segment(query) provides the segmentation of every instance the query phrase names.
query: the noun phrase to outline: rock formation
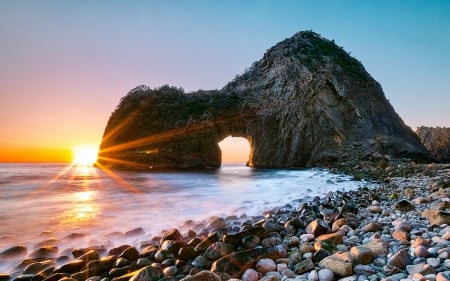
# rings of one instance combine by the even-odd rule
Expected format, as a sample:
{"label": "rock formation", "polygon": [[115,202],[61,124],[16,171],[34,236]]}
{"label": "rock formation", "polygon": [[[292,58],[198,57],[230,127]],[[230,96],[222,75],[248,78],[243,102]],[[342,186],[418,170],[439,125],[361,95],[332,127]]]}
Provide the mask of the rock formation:
{"label": "rock formation", "polygon": [[256,167],[297,167],[329,164],[347,158],[361,157],[371,153],[428,160],[430,156],[416,135],[403,122],[386,99],[380,85],[367,73],[362,64],[333,42],[311,31],[298,33],[269,49],[262,58],[220,90],[185,93],[182,89],[166,86],[154,89],[144,86],[139,86],[128,93],[120,102],[108,121],[101,145],[99,165],[134,168],[143,167],[218,167],[221,163],[221,153],[218,143],[227,136],[244,137],[249,141],[251,149],[248,165]]}
{"label": "rock formation", "polygon": [[436,127],[435,128],[422,126],[418,127],[416,132],[420,139],[427,149],[431,152],[432,156],[440,162],[446,163],[450,163],[450,128]]}

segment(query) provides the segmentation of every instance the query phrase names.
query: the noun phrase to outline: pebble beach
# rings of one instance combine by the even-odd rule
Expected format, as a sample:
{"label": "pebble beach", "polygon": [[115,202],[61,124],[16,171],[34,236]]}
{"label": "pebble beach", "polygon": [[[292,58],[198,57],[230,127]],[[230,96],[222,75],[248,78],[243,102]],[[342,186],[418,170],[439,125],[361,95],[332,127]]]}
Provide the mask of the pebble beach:
{"label": "pebble beach", "polygon": [[[167,230],[149,240],[143,240],[137,245],[123,245],[111,248],[106,245],[97,245],[86,248],[75,248],[62,251],[53,245],[51,238],[43,242],[35,249],[28,249],[20,245],[16,245],[0,253],[0,260],[24,257],[12,272],[0,273],[0,281],[51,281],[55,280],[76,281],[98,281],[207,280],[241,280],[245,281],[268,280],[272,281],[311,280],[329,281],[334,280],[450,280],[450,211],[450,165],[422,165],[411,163],[396,165],[379,165],[373,166],[361,165],[337,169],[360,178],[376,180],[375,187],[362,187],[357,190],[342,192],[331,192],[322,198],[316,197],[312,201],[280,206],[258,216],[248,217],[244,216],[212,217],[206,222],[186,221],[182,227]],[[144,233],[138,228],[126,234],[138,237]]]}

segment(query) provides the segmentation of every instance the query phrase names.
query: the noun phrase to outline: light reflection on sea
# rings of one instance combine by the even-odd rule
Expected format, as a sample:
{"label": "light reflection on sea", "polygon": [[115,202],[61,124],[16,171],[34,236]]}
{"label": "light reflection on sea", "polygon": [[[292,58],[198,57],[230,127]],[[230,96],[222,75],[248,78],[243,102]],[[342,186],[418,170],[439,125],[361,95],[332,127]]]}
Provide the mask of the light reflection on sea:
{"label": "light reflection on sea", "polygon": [[[119,171],[114,178],[98,168],[90,167],[69,167],[59,164],[0,164],[0,252],[14,245],[23,245],[27,247],[29,256],[38,243],[52,237],[57,239],[60,251],[73,247],[84,247],[94,244],[102,244],[117,245],[125,243],[137,243],[136,237],[128,240],[122,236],[112,236],[108,234],[119,232],[123,233],[141,226],[144,230],[145,234],[141,241],[160,234],[161,230],[179,226],[188,220],[201,221],[211,216],[236,215],[257,215],[268,209],[287,204],[299,199],[310,198],[315,195],[323,196],[330,191],[355,189],[364,183],[351,181],[349,177],[332,174],[324,170],[315,169],[289,170],[254,169],[239,165],[224,165],[221,169],[206,171],[167,172],[143,172]],[[0,272],[8,271],[16,260],[9,263],[0,261]],[[119,178],[134,188],[127,188]]]}

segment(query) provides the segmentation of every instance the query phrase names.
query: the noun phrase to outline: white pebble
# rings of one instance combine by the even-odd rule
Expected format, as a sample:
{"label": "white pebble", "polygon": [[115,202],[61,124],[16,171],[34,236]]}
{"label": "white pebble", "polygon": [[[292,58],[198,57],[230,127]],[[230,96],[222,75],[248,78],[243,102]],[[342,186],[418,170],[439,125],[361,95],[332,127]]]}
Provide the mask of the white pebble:
{"label": "white pebble", "polygon": [[243,274],[241,278],[242,280],[243,281],[257,281],[259,278],[259,276],[257,272],[253,269],[247,269]]}
{"label": "white pebble", "polygon": [[431,266],[435,268],[440,266],[440,260],[436,258],[429,258],[426,260],[427,264],[429,264]]}

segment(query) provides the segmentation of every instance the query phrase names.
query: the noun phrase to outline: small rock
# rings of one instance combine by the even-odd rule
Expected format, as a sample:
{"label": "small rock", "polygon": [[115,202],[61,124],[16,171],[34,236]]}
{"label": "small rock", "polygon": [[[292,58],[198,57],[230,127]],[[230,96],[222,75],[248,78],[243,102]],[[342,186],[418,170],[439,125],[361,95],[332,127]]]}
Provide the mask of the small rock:
{"label": "small rock", "polygon": [[381,228],[382,227],[378,224],[373,222],[370,222],[361,229],[365,232],[375,232],[380,230]]}
{"label": "small rock", "polygon": [[195,248],[191,246],[187,246],[189,247],[184,247],[180,248],[179,252],[178,253],[178,258],[182,259],[183,260],[188,260],[196,257],[197,253],[195,250]]}
{"label": "small rock", "polygon": [[255,247],[259,244],[261,240],[260,239],[257,235],[248,235],[244,237],[241,242],[242,242],[243,247],[247,249],[251,249]]}
{"label": "small rock", "polygon": [[372,206],[367,207],[367,211],[369,211],[371,213],[377,214],[381,214],[382,212],[382,210],[380,206],[374,205],[370,205]]}
{"label": "small rock", "polygon": [[164,267],[163,273],[166,278],[169,277],[175,276],[177,274],[178,268],[175,266],[169,266],[165,268]]}
{"label": "small rock", "polygon": [[392,235],[393,238],[398,241],[404,241],[409,240],[409,234],[406,232],[399,230],[395,230]]}
{"label": "small rock", "polygon": [[242,281],[257,281],[259,278],[258,272],[253,269],[249,268],[243,274],[241,278]]}
{"label": "small rock", "polygon": [[0,257],[5,258],[12,258],[16,257],[25,256],[27,253],[28,252],[26,247],[19,245],[17,245],[9,248],[0,253]]}
{"label": "small rock", "polygon": [[402,212],[407,212],[415,209],[414,205],[411,204],[411,202],[405,199],[403,199],[394,204],[394,209],[397,210],[398,210]]}
{"label": "small rock", "polygon": [[313,270],[308,274],[307,279],[310,281],[318,281],[319,279],[318,273],[317,270]]}
{"label": "small rock", "polygon": [[307,259],[301,261],[294,266],[294,272],[298,275],[300,275],[311,270],[315,268],[313,261],[311,259]]}
{"label": "small rock", "polygon": [[230,244],[226,244],[221,242],[215,242],[206,249],[204,253],[204,256],[210,260],[214,261],[224,256],[231,254],[234,250],[234,246]]}
{"label": "small rock", "polygon": [[143,228],[139,227],[137,228],[136,228],[126,232],[125,235],[125,237],[133,237],[140,236],[144,235],[144,231]]}
{"label": "small rock", "polygon": [[336,245],[342,243],[343,239],[343,235],[341,233],[337,232],[333,233],[320,235],[321,236],[317,237],[317,241],[328,243],[335,246]]}
{"label": "small rock", "polygon": [[201,255],[199,255],[193,260],[191,264],[196,267],[200,268],[201,269],[208,269],[211,265],[211,261],[210,261],[205,257]]}
{"label": "small rock", "polygon": [[323,221],[319,219],[316,219],[307,225],[306,230],[306,232],[312,234],[316,237],[322,235],[322,234],[326,234],[331,231],[331,230],[327,224]]}
{"label": "small rock", "polygon": [[221,278],[216,274],[210,271],[208,271],[204,270],[206,271],[201,271],[198,273],[194,275],[190,275],[183,278],[179,281],[221,281]]}
{"label": "small rock", "polygon": [[429,253],[426,247],[420,245],[415,248],[414,253],[416,257],[422,257],[427,258],[429,255]]}
{"label": "small rock", "polygon": [[372,252],[370,249],[363,246],[355,246],[351,248],[351,252],[355,257],[355,262],[359,264],[366,264],[371,263],[374,257]]}
{"label": "small rock", "polygon": [[335,254],[325,258],[319,262],[319,266],[326,268],[334,272],[334,273],[343,277],[351,276],[353,274],[352,263],[347,260],[344,260],[339,257]]}
{"label": "small rock", "polygon": [[130,247],[126,249],[119,255],[119,258],[124,258],[131,261],[137,260],[138,256],[139,258],[139,253],[137,249],[134,247]]}
{"label": "small rock", "polygon": [[388,260],[388,264],[391,265],[395,266],[402,269],[406,267],[406,265],[410,264],[411,262],[408,253],[405,249],[402,249],[397,252],[390,258]]}
{"label": "small rock", "polygon": [[275,262],[271,259],[259,259],[255,266],[256,271],[261,273],[264,274],[271,271],[275,271],[276,270],[276,266]]}
{"label": "small rock", "polygon": [[436,281],[450,281],[450,271],[445,271],[443,272],[439,272],[436,277]]}
{"label": "small rock", "polygon": [[332,281],[334,277],[334,274],[332,270],[325,268],[320,270],[319,270],[317,274],[318,274],[318,280],[321,281]]}
{"label": "small rock", "polygon": [[341,218],[337,220],[332,224],[332,232],[336,232],[337,231],[343,226],[348,224],[348,222],[345,218]]}
{"label": "small rock", "polygon": [[160,267],[153,266],[151,265],[152,266],[147,266],[133,273],[131,274],[133,274],[129,281],[155,281],[163,277],[163,273]]}

